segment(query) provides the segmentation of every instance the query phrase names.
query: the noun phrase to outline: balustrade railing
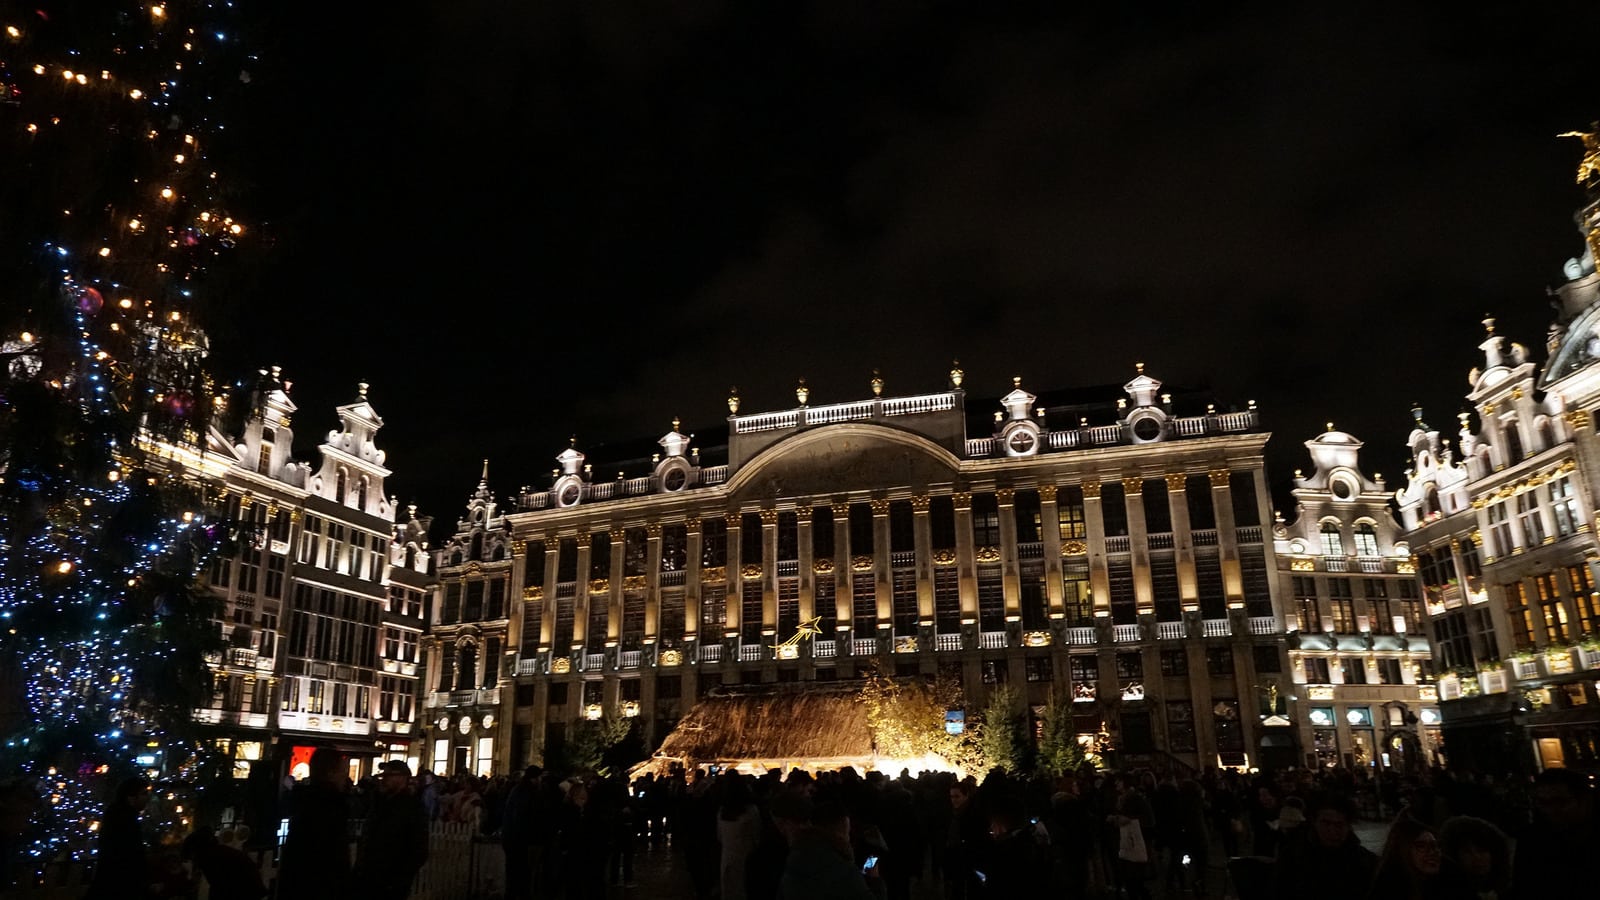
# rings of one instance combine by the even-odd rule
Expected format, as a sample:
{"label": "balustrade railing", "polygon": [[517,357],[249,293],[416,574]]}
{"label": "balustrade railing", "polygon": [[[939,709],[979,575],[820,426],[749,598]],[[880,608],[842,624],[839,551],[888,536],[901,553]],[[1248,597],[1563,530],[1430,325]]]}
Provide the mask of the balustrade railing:
{"label": "balustrade railing", "polygon": [[834,404],[809,408],[805,412],[805,421],[811,425],[829,424],[846,421],[869,419],[872,415],[872,401],[857,401],[848,403]]}
{"label": "balustrade railing", "polygon": [[799,564],[798,560],[779,560],[776,565],[777,571],[778,578],[797,577],[799,573]]}
{"label": "balustrade railing", "polygon": [[1343,557],[1331,556],[1327,556],[1323,558],[1325,571],[1330,572],[1344,572],[1348,571],[1348,559]]}
{"label": "balustrade railing", "polygon": [[979,643],[980,649],[987,650],[1004,649],[1007,645],[1005,632],[1001,631],[994,632],[981,632]]}
{"label": "balustrade railing", "polygon": [[1196,529],[1191,532],[1191,538],[1195,546],[1216,546],[1218,539],[1216,529]]}
{"label": "balustrade railing", "polygon": [[1157,622],[1157,636],[1158,640],[1181,640],[1186,636],[1183,622]]}
{"label": "balustrade railing", "polygon": [[640,667],[642,660],[642,651],[634,650],[630,651],[621,651],[619,659],[620,667],[626,669]]}
{"label": "balustrade railing", "polygon": [[1262,529],[1258,526],[1245,526],[1237,529],[1236,534],[1236,539],[1239,544],[1253,544],[1262,542]]}
{"label": "balustrade railing", "polygon": [[938,394],[889,399],[882,401],[882,414],[889,416],[928,413],[954,409],[954,395],[950,393]]}
{"label": "balustrade railing", "polygon": [[1207,619],[1202,621],[1202,637],[1223,637],[1231,635],[1231,629],[1228,619]]}
{"label": "balustrade railing", "polygon": [[1129,552],[1130,548],[1130,538],[1125,535],[1120,536],[1108,536],[1105,540],[1106,551],[1110,553]]}
{"label": "balustrade railing", "polygon": [[1113,626],[1113,638],[1114,642],[1119,643],[1136,642],[1140,640],[1140,628],[1138,624],[1117,624]]}
{"label": "balustrade railing", "polygon": [[1078,626],[1066,628],[1068,643],[1072,645],[1083,646],[1096,644],[1095,635],[1095,629],[1091,626]]}
{"label": "balustrade railing", "polygon": [[1174,538],[1171,532],[1150,533],[1147,537],[1149,550],[1157,550],[1172,549],[1174,545]]}
{"label": "balustrade railing", "polygon": [[1275,616],[1259,616],[1257,617],[1249,617],[1248,622],[1249,631],[1253,635],[1272,635],[1280,631],[1278,621]]}
{"label": "balustrade railing", "polygon": [[672,571],[664,571],[660,573],[659,582],[659,587],[679,587],[684,585],[686,581],[686,572],[683,570],[676,570]]}
{"label": "balustrade railing", "polygon": [[723,645],[719,643],[704,643],[699,645],[698,650],[699,661],[703,663],[718,663],[721,661],[723,652]]}
{"label": "balustrade railing", "polygon": [[516,675],[533,675],[538,674],[538,660],[519,658],[516,663],[515,672]]}
{"label": "balustrade railing", "polygon": [[756,644],[741,644],[739,647],[739,660],[742,662],[754,662],[762,660],[763,650],[763,646],[757,642]]}
{"label": "balustrade railing", "polygon": [[814,658],[821,659],[830,659],[836,657],[836,642],[833,640],[814,640],[812,646]]}
{"label": "balustrade railing", "polygon": [[785,411],[757,414],[735,418],[733,424],[734,433],[741,434],[795,427],[798,421],[798,410]]}
{"label": "balustrade railing", "polygon": [[987,457],[993,454],[995,442],[993,438],[969,438],[965,440],[966,457],[973,458]]}
{"label": "balustrade railing", "polygon": [[1043,546],[1041,542],[1035,541],[1030,542],[1023,542],[1016,545],[1018,558],[1023,559],[1031,559],[1042,558],[1043,554]]}
{"label": "balustrade railing", "polygon": [[1381,557],[1362,556],[1357,558],[1357,564],[1360,572],[1370,574],[1380,574],[1385,572],[1385,560]]}
{"label": "balustrade railing", "polygon": [[916,555],[914,551],[900,551],[891,553],[891,564],[892,568],[901,569],[906,569],[913,568],[916,563]]}
{"label": "balustrade railing", "polygon": [[961,648],[961,638],[960,634],[946,634],[942,633],[935,636],[935,649],[939,652],[959,651]]}
{"label": "balustrade railing", "polygon": [[700,483],[703,485],[717,485],[725,482],[729,473],[729,465],[722,465],[704,468],[700,471]]}
{"label": "balustrade railing", "polygon": [[1046,437],[1047,446],[1051,449],[1066,449],[1079,446],[1080,440],[1080,433],[1075,430],[1070,431],[1057,431],[1049,432]]}
{"label": "balustrade railing", "polygon": [[583,667],[584,671],[597,671],[602,669],[604,665],[604,653],[586,653],[583,658]]}
{"label": "balustrade railing", "polygon": [[1109,426],[1096,426],[1089,429],[1090,440],[1093,444],[1100,445],[1121,443],[1124,432],[1123,426],[1117,425]]}
{"label": "balustrade railing", "polygon": [[875,655],[878,651],[878,640],[874,638],[855,638],[851,640],[852,646],[852,655],[857,656],[868,656]]}

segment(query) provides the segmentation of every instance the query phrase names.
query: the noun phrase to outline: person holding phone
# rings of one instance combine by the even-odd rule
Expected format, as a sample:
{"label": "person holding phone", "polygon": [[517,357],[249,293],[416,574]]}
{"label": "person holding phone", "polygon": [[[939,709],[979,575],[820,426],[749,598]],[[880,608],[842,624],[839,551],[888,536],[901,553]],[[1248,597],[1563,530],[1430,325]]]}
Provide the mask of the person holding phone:
{"label": "person holding phone", "polygon": [[881,885],[876,856],[868,856],[865,865],[856,866],[850,843],[850,820],[844,806],[834,803],[822,803],[814,809],[809,826],[799,830],[792,841],[780,885],[779,900],[881,900],[881,888],[875,890],[868,882]]}

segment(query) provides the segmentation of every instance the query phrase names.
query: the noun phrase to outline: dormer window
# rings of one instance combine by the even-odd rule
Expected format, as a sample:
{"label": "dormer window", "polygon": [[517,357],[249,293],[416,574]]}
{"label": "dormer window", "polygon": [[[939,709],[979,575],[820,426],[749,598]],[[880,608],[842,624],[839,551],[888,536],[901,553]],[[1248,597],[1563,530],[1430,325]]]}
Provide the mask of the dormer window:
{"label": "dormer window", "polygon": [[344,503],[348,492],[348,476],[346,470],[341,466],[337,472],[336,480],[335,501],[340,503]]}
{"label": "dormer window", "polygon": [[1521,461],[1525,456],[1519,430],[1514,418],[1509,417],[1500,422],[1504,436],[1504,462],[1508,465]]}
{"label": "dormer window", "polygon": [[1341,531],[1338,522],[1328,521],[1322,524],[1320,534],[1322,549],[1322,555],[1326,557],[1340,557],[1344,556]]}
{"label": "dormer window", "polygon": [[358,508],[364,511],[367,509],[369,485],[369,479],[364,475],[360,478],[357,501]]}
{"label": "dormer window", "polygon": [[258,455],[257,470],[258,474],[270,475],[275,441],[275,429],[269,428],[263,428]]}

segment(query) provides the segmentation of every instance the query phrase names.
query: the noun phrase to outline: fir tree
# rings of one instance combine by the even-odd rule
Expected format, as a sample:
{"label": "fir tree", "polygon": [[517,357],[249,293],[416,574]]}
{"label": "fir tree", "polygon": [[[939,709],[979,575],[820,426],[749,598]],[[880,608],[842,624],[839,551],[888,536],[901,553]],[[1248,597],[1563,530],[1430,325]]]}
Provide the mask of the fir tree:
{"label": "fir tree", "polygon": [[197,750],[185,725],[209,683],[204,655],[215,643],[212,603],[196,579],[208,555],[237,535],[207,514],[203,487],[170,475],[162,457],[201,449],[212,409],[204,335],[194,320],[212,266],[247,230],[229,207],[231,182],[221,161],[222,112],[248,81],[247,60],[230,22],[232,3],[55,3],[39,0],[0,12],[0,211],[0,542],[0,723],[6,772],[19,773],[38,794],[25,845],[35,864],[90,855],[106,782],[137,771],[181,776]]}

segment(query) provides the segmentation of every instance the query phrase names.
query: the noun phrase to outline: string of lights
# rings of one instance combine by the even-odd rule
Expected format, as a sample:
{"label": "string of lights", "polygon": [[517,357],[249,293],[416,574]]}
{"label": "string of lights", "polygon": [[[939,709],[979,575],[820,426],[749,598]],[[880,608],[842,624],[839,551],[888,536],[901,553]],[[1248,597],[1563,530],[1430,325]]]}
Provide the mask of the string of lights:
{"label": "string of lights", "polygon": [[[140,772],[180,779],[194,763],[196,745],[184,726],[198,694],[208,689],[205,656],[215,642],[212,602],[197,580],[212,552],[226,551],[234,530],[209,512],[204,492],[152,462],[153,446],[201,446],[217,401],[205,365],[208,341],[197,323],[208,272],[252,232],[233,210],[237,193],[226,170],[227,112],[248,88],[250,58],[237,34],[234,2],[40,3],[0,7],[0,150],[0,201],[8,212],[0,240],[0,284],[9,312],[0,333],[0,649],[20,680],[25,719],[7,728],[1,750],[39,794],[26,847],[38,864],[90,857],[108,780]],[[183,794],[158,792],[158,827],[187,826]]]}

